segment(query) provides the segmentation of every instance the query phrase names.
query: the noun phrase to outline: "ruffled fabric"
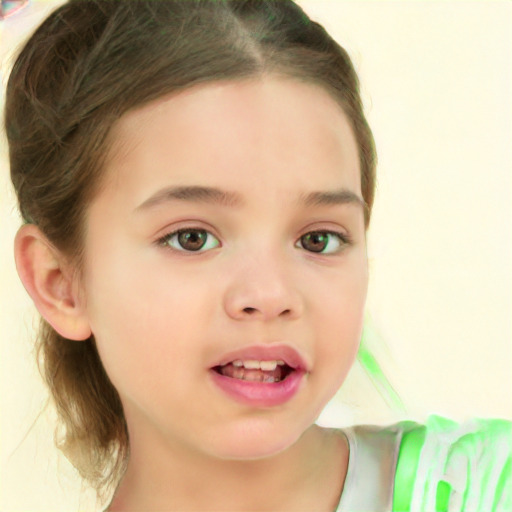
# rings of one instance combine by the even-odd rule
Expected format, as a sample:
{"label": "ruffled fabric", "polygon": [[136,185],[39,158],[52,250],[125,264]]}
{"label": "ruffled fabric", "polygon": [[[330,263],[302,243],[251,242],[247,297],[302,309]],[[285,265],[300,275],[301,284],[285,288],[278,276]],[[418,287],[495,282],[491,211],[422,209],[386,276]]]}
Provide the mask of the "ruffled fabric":
{"label": "ruffled fabric", "polygon": [[407,433],[403,436],[395,478],[395,488],[393,506],[393,512],[512,512],[512,423],[506,420],[496,419],[472,419],[462,424],[434,415],[429,417],[425,425],[414,427],[407,421]]}

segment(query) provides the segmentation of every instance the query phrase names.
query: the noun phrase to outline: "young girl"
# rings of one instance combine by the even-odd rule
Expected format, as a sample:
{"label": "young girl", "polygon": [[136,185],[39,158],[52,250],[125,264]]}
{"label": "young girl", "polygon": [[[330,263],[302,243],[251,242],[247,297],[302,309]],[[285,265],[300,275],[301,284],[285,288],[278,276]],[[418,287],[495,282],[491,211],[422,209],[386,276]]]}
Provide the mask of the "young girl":
{"label": "young girl", "polygon": [[359,426],[344,430],[317,427],[315,420],[345,379],[359,349],[368,281],[366,238],[375,192],[375,147],[363,112],[357,78],[347,53],[291,0],[177,0],[143,1],[71,0],[52,14],[31,37],[16,60],[7,87],[5,119],[12,179],[25,223],[15,238],[17,271],[42,316],[39,343],[45,377],[66,432],[61,449],[102,496],[108,496],[108,511],[261,511],[510,510],[510,422],[478,419],[462,426],[435,416],[424,425],[404,421],[386,428]]}

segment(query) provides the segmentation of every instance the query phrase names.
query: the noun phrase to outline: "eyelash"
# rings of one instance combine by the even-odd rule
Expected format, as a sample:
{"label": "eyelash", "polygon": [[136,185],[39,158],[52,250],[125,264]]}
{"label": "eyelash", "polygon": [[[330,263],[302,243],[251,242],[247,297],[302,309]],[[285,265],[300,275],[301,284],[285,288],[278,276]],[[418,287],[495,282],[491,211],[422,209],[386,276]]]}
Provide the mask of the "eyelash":
{"label": "eyelash", "polygon": [[[165,235],[157,240],[157,244],[165,247],[173,251],[188,254],[203,253],[220,246],[220,241],[216,247],[212,247],[204,251],[202,247],[196,251],[184,249],[185,248],[179,249],[169,246],[169,241],[174,237],[184,233],[197,232],[205,233],[208,235],[214,236],[208,230],[200,228],[191,227],[187,228],[181,228]],[[345,247],[352,245],[353,242],[350,236],[344,233],[330,230],[314,230],[308,232],[301,236],[297,242],[298,245],[305,236],[315,234],[335,236],[339,239],[339,247],[335,252],[327,253],[316,251],[309,251],[303,247],[302,248],[311,254],[330,255],[336,255],[343,251]]]}

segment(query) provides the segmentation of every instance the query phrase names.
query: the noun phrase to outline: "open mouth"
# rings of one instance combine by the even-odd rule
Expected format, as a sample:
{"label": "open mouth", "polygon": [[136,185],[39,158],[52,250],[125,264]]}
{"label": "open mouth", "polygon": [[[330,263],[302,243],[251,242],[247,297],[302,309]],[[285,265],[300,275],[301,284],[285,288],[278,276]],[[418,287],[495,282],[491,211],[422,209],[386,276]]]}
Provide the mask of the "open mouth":
{"label": "open mouth", "polygon": [[294,372],[294,369],[282,361],[243,361],[238,360],[227,364],[213,367],[213,370],[222,375],[230,378],[248,381],[268,383],[273,383],[283,381]]}

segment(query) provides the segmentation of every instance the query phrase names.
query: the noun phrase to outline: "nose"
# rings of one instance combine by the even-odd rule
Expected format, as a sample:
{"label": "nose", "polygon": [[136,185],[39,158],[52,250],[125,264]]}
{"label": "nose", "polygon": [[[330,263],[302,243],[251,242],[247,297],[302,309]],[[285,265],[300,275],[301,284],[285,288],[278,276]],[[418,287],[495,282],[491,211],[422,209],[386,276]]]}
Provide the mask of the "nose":
{"label": "nose", "polygon": [[277,319],[295,320],[302,315],[304,306],[302,297],[297,287],[297,283],[292,274],[292,269],[284,262],[280,262],[268,255],[264,256],[260,254],[260,256],[253,256],[240,265],[236,265],[236,269],[231,271],[231,279],[224,298],[224,309],[230,318],[241,321],[257,320],[267,322]]}

